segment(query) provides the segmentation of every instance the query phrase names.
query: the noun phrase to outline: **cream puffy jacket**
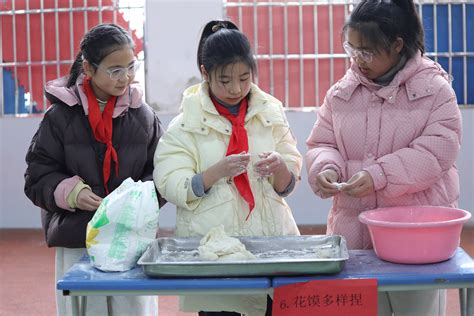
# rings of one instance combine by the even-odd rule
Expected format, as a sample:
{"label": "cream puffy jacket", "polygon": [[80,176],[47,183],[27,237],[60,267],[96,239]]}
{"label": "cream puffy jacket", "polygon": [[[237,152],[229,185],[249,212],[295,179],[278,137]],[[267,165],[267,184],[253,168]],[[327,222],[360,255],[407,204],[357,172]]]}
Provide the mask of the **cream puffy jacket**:
{"label": "cream puffy jacket", "polygon": [[[157,188],[164,198],[177,206],[176,236],[203,236],[213,227],[223,224],[227,234],[237,236],[255,236],[298,235],[299,233],[290,209],[285,200],[274,191],[271,178],[260,181],[250,166],[248,173],[251,187],[255,200],[255,207],[249,218],[245,220],[249,211],[248,204],[240,195],[231,179],[222,178],[211,187],[205,196],[196,198],[191,187],[191,180],[194,175],[204,171],[225,157],[232,129],[230,122],[218,114],[209,96],[208,83],[201,83],[187,89],[183,94],[182,113],[173,119],[158,145],[154,159],[154,180]],[[259,89],[256,85],[252,85],[250,93],[249,106],[245,121],[249,142],[249,152],[252,156],[251,163],[255,161],[258,153],[265,151],[278,151],[291,172],[299,179],[302,162],[302,157],[296,147],[296,141],[289,127],[280,101]]]}
{"label": "cream puffy jacket", "polygon": [[[223,224],[227,234],[237,236],[300,235],[290,209],[284,200],[274,191],[271,178],[267,180],[259,180],[250,166],[248,173],[250,184],[255,200],[255,207],[246,221],[249,210],[248,205],[238,192],[232,180],[224,178],[215,183],[203,197],[195,197],[191,187],[191,180],[194,175],[204,171],[225,157],[232,129],[230,122],[218,114],[209,96],[208,84],[203,83],[187,88],[183,95],[182,112],[170,124],[167,131],[160,140],[154,158],[154,180],[157,188],[164,198],[177,206],[176,236],[203,236],[213,227]],[[248,112],[245,119],[245,125],[249,141],[249,152],[252,156],[251,163],[255,161],[257,154],[263,151],[278,151],[291,171],[299,180],[302,158],[296,147],[296,141],[291,132],[280,101],[262,91],[257,86],[252,85],[250,95]],[[266,307],[266,295],[226,295],[216,296],[194,295],[181,298],[181,310],[189,312],[194,311],[234,311],[250,316],[264,316]]]}

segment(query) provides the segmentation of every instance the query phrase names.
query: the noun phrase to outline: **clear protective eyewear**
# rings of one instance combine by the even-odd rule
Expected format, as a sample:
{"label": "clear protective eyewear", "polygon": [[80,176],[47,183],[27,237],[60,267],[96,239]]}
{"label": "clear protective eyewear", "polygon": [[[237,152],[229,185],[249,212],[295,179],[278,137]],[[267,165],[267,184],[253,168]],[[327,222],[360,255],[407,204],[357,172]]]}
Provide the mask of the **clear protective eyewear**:
{"label": "clear protective eyewear", "polygon": [[[128,77],[134,76],[140,67],[142,62],[135,60],[130,66],[126,67],[113,67],[105,70],[108,74],[110,78],[110,79],[115,81],[125,77],[125,75]],[[97,69],[100,66],[94,63],[93,64]]]}
{"label": "clear protective eyewear", "polygon": [[369,51],[357,49],[353,47],[352,47],[347,41],[343,43],[343,47],[347,55],[348,55],[352,58],[356,58],[356,57],[360,58],[363,62],[369,63],[373,60],[374,53]]}

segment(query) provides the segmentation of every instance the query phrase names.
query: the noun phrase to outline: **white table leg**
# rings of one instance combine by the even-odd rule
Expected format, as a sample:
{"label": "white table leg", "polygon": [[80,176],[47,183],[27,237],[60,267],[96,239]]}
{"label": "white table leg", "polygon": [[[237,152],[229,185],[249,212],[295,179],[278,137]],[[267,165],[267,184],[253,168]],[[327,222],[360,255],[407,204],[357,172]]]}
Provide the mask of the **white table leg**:
{"label": "white table leg", "polygon": [[466,307],[467,311],[466,316],[469,315],[474,315],[474,288],[468,288],[467,290]]}
{"label": "white table leg", "polygon": [[108,316],[112,316],[112,305],[111,307],[112,301],[112,297],[110,296],[106,296],[107,310],[107,314]]}
{"label": "white table leg", "polygon": [[81,296],[80,299],[80,316],[84,316],[86,315],[87,305],[87,296]]}
{"label": "white table leg", "polygon": [[75,316],[79,316],[80,311],[79,302],[79,297],[77,296],[70,296],[71,300],[72,315]]}
{"label": "white table leg", "polygon": [[474,315],[474,288],[460,288],[459,290],[460,306],[460,310],[461,316],[463,316]]}

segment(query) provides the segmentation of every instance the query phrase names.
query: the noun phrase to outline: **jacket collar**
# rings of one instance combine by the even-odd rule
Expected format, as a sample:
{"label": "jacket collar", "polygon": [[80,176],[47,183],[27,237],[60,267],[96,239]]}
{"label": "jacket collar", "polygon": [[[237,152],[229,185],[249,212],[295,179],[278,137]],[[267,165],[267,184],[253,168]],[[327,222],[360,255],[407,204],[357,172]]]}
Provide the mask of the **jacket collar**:
{"label": "jacket collar", "polygon": [[[80,104],[82,105],[86,115],[88,115],[88,101],[83,89],[83,81],[86,75],[82,74],[78,78],[75,85],[70,87],[66,87],[68,79],[68,76],[62,77],[48,82],[45,87],[45,92],[48,99],[52,103],[58,100],[69,106],[74,106]],[[130,108],[139,108],[144,103],[143,99],[143,93],[138,83],[132,83],[125,94],[119,97],[115,106],[113,114],[113,118],[116,118],[126,112]]]}
{"label": "jacket collar", "polygon": [[[219,114],[215,108],[209,95],[209,87],[207,81],[190,87],[183,93],[182,111],[183,113],[183,121],[180,128],[201,134],[209,134],[209,129],[213,129],[223,134],[230,135],[232,131],[230,122]],[[245,118],[245,123],[256,117],[264,126],[268,126],[280,124],[286,124],[283,114],[274,110],[275,105],[281,108],[281,102],[262,91],[253,83],[250,90],[249,104],[248,111]]]}
{"label": "jacket collar", "polygon": [[404,86],[409,100],[411,101],[433,94],[435,90],[431,81],[434,69],[435,75],[440,75],[449,81],[447,73],[442,68],[439,64],[418,53],[415,56],[408,60],[404,68],[397,73],[391,83],[387,86],[381,86],[366,78],[360,71],[356,63],[353,62],[345,77],[336,84],[334,90],[334,95],[346,101],[348,101],[358,86],[363,85],[379,97],[383,99],[390,104],[395,103],[397,93]]}

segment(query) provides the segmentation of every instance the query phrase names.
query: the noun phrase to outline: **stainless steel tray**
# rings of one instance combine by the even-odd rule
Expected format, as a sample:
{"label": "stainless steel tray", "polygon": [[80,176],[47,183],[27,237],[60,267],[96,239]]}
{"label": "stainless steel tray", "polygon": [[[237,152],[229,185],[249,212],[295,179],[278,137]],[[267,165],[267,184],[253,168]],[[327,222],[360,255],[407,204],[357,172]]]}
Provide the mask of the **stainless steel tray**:
{"label": "stainless steel tray", "polygon": [[179,238],[165,237],[159,238],[152,243],[138,261],[138,264],[142,266],[145,274],[152,277],[186,277],[249,276],[293,275],[312,274],[326,274],[337,273],[341,271],[345,262],[349,257],[345,239],[341,236],[315,235],[304,235],[300,236],[262,237],[237,237],[256,258],[252,260],[232,261],[207,261],[201,260],[197,249],[201,238],[197,237]]}

